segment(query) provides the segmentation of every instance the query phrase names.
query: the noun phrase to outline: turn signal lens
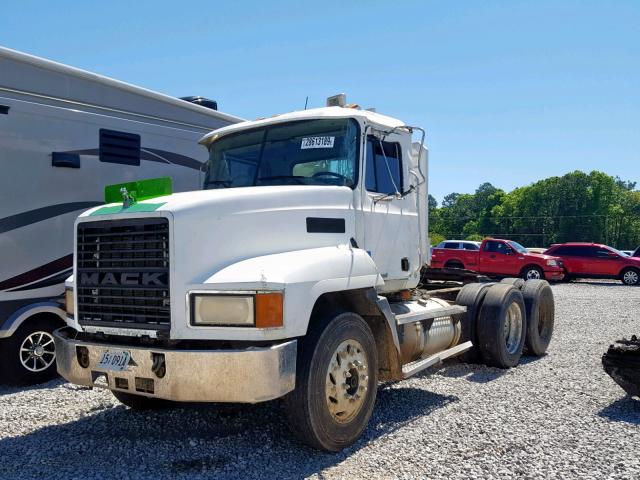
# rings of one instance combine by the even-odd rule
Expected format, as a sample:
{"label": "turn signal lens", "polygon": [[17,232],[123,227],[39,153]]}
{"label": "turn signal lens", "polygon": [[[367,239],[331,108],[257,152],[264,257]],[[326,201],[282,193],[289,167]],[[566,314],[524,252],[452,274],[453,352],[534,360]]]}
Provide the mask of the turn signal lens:
{"label": "turn signal lens", "polygon": [[65,290],[65,306],[66,312],[69,316],[73,318],[75,310],[74,309],[74,301],[73,290],[68,288],[66,289]]}
{"label": "turn signal lens", "polygon": [[274,328],[283,326],[283,294],[280,292],[276,293],[258,293],[255,297],[255,311],[256,319],[255,326],[258,328]]}

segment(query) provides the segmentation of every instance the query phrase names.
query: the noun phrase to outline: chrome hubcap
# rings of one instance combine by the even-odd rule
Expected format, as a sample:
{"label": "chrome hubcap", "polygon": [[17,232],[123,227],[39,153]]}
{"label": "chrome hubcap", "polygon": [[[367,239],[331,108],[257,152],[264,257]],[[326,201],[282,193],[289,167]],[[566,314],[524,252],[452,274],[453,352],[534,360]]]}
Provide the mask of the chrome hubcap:
{"label": "chrome hubcap", "polygon": [[354,340],[346,340],[338,346],[327,369],[325,395],[328,409],[334,419],[340,423],[345,423],[351,420],[361,409],[367,392],[368,374],[367,357],[360,343]]}
{"label": "chrome hubcap", "polygon": [[521,309],[519,307],[517,303],[513,302],[509,307],[505,321],[504,328],[504,338],[507,352],[511,355],[516,353],[521,342],[523,321]]}
{"label": "chrome hubcap", "polygon": [[541,277],[540,272],[537,270],[533,269],[528,271],[526,276],[528,280],[529,279],[540,279]]}
{"label": "chrome hubcap", "polygon": [[38,331],[31,334],[24,340],[20,348],[20,360],[23,367],[32,372],[40,372],[45,370],[51,366],[55,360],[55,351],[54,340],[50,333],[42,331]]}
{"label": "chrome hubcap", "polygon": [[629,271],[625,272],[624,277],[625,283],[630,284],[634,284],[638,283],[638,274],[634,271]]}

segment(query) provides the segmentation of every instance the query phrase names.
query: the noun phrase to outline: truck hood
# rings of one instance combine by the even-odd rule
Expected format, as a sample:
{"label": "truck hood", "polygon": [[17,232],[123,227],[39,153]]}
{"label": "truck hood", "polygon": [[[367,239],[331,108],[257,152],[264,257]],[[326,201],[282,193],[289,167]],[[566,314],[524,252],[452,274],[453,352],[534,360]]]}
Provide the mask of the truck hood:
{"label": "truck hood", "polygon": [[[348,244],[351,237],[355,237],[355,215],[353,205],[353,192],[349,187],[329,186],[261,186],[184,192],[139,202],[125,210],[119,203],[98,207],[84,213],[79,220],[107,220],[145,216],[167,216],[172,224],[171,244],[172,276],[185,284],[200,284],[217,271],[234,263],[250,258],[289,251]],[[323,229],[327,219],[330,225]],[[312,229],[308,227],[311,218]]]}
{"label": "truck hood", "polygon": [[561,259],[562,258],[550,255],[534,253],[529,252],[531,253],[525,254],[525,257],[532,259],[537,259],[541,261],[542,262],[546,263],[547,260],[553,260],[560,261]]}

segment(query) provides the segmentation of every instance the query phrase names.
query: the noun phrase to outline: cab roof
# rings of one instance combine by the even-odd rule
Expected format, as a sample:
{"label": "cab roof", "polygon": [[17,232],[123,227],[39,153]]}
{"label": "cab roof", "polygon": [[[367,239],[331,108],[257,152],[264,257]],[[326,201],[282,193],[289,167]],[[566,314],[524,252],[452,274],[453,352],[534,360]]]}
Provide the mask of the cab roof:
{"label": "cab roof", "polygon": [[298,120],[309,119],[336,118],[358,118],[366,121],[384,129],[389,129],[406,126],[405,123],[397,119],[371,111],[345,107],[324,107],[320,108],[297,111],[277,115],[267,118],[263,118],[252,121],[246,121],[223,127],[207,134],[198,142],[207,146],[219,137],[232,133],[253,128]]}

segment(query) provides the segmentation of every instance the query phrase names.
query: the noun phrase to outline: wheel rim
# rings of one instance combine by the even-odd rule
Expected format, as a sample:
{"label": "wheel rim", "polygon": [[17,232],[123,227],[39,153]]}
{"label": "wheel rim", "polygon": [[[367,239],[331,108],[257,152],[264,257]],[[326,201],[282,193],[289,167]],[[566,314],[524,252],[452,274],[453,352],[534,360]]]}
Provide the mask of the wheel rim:
{"label": "wheel rim", "polygon": [[539,271],[535,269],[532,269],[527,272],[526,277],[528,279],[540,279],[541,277],[540,273]]}
{"label": "wheel rim", "polygon": [[55,359],[55,349],[54,340],[50,333],[42,331],[37,331],[25,338],[20,348],[20,361],[23,367],[29,371],[36,373],[44,371],[54,363]]}
{"label": "wheel rim", "polygon": [[340,423],[346,423],[353,419],[361,409],[364,403],[367,392],[368,374],[368,364],[367,357],[363,348],[359,342],[350,339],[342,342],[333,353],[332,358],[327,370],[325,396],[328,409],[334,420]]}
{"label": "wheel rim", "polygon": [[637,284],[639,279],[638,274],[637,272],[631,270],[626,272],[625,273],[623,278],[624,278],[625,283],[630,284]]}
{"label": "wheel rim", "polygon": [[517,303],[513,302],[508,308],[504,326],[504,339],[507,352],[511,355],[517,353],[522,337],[522,327],[523,323],[522,312]]}

